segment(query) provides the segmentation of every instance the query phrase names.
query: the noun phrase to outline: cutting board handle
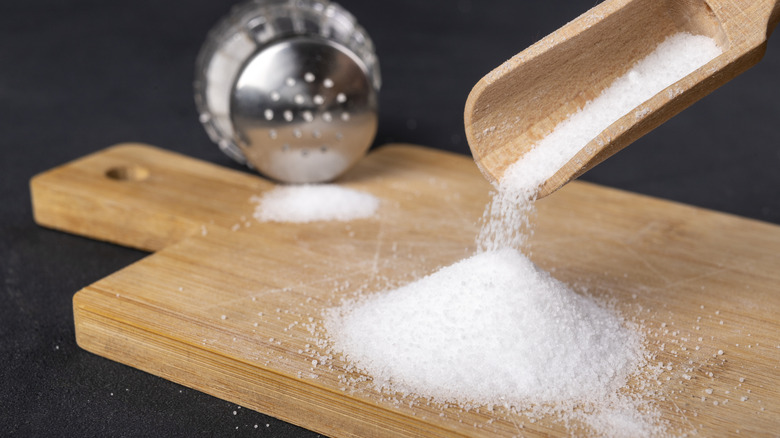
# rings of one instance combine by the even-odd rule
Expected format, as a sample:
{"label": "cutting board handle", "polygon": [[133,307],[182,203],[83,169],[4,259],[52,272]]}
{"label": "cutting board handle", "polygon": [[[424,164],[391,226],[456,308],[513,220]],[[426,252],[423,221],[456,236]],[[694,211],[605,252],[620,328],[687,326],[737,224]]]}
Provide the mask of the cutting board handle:
{"label": "cutting board handle", "polygon": [[33,177],[30,183],[34,219],[39,225],[148,251],[156,251],[196,233],[206,234],[211,227],[233,227],[251,218],[252,206],[248,199],[272,187],[271,183],[257,176],[207,163],[145,144],[128,143],[116,145]]}

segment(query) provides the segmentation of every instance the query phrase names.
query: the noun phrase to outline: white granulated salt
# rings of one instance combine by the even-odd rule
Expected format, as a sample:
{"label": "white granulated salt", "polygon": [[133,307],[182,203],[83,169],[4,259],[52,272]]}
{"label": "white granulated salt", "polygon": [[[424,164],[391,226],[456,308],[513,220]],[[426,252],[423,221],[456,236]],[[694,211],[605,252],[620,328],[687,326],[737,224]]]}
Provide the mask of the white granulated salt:
{"label": "white granulated salt", "polygon": [[347,358],[369,374],[377,385],[405,393],[422,394],[440,401],[521,406],[536,403],[571,401],[585,402],[598,400],[620,388],[641,358],[640,336],[624,327],[624,323],[611,312],[590,299],[577,294],[536,266],[516,250],[507,249],[478,254],[401,288],[338,308],[329,315],[327,326],[336,345],[346,353]]}
{"label": "white granulated salt", "polygon": [[325,325],[332,347],[369,376],[377,387],[400,393],[466,406],[482,405],[511,407],[533,417],[554,411],[564,416],[564,423],[576,418],[598,433],[613,436],[654,435],[664,429],[650,403],[622,392],[631,376],[640,377],[640,371],[648,370],[643,334],[610,309],[591,298],[582,296],[534,265],[520,250],[529,231],[534,198],[541,184],[606,127],[654,95],[721,53],[712,39],[680,33],[669,38],[599,96],[561,124],[506,172],[485,212],[477,254],[398,289],[363,297],[326,312]]}
{"label": "white granulated salt", "polygon": [[279,186],[267,192],[262,197],[252,196],[251,202],[257,203],[254,213],[254,218],[261,222],[278,222],[305,223],[317,221],[346,221],[367,218],[375,215],[380,203],[378,198],[370,194],[330,184],[298,185]]}
{"label": "white granulated salt", "polygon": [[522,246],[526,235],[523,231],[523,226],[527,227],[529,218],[533,210],[532,202],[540,185],[552,176],[602,131],[652,97],[723,53],[712,38],[684,33],[679,33],[669,37],[657,47],[655,51],[635,64],[626,74],[618,78],[596,98],[589,102],[581,109],[556,126],[552,132],[536,144],[504,173],[497,187],[498,192],[486,211],[485,222],[478,239],[479,247],[484,250]]}

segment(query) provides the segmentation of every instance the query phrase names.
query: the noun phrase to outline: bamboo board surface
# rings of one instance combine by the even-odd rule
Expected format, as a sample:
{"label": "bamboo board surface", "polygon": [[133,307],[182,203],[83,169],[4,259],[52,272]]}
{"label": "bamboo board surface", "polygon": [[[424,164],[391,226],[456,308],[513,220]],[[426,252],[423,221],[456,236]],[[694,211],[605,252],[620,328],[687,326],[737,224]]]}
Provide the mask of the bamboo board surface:
{"label": "bamboo board surface", "polygon": [[[77,292],[73,301],[78,345],[88,351],[330,436],[527,436],[580,434],[549,417],[532,423],[523,416],[501,410],[471,409],[436,405],[377,392],[367,384],[345,387],[339,376],[360,376],[338,357],[325,357],[313,338],[323,335],[322,312],[347,298],[400,285],[472,254],[481,213],[489,197],[489,187],[470,158],[410,145],[388,145],[372,153],[339,182],[345,186],[372,193],[382,200],[377,217],[349,222],[319,222],[299,225],[255,222],[251,198],[273,187],[267,180],[144,145],[118,145],[39,175],[30,181],[35,217],[41,225],[156,253]],[[773,435],[780,429],[780,395],[778,387],[780,356],[780,227],[579,182],[573,182],[554,195],[537,202],[536,230],[529,247],[532,259],[559,279],[614,302],[627,317],[643,322],[655,360],[671,365],[654,399],[673,433]]]}

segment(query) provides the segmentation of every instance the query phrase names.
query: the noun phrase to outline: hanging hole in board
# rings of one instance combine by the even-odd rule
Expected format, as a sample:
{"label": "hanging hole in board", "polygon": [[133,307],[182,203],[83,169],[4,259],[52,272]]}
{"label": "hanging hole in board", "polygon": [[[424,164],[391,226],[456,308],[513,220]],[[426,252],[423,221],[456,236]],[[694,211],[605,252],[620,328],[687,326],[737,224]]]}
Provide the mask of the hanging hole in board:
{"label": "hanging hole in board", "polygon": [[142,181],[148,178],[150,174],[149,170],[143,167],[135,165],[129,165],[125,166],[116,166],[109,169],[105,172],[106,177],[119,181]]}

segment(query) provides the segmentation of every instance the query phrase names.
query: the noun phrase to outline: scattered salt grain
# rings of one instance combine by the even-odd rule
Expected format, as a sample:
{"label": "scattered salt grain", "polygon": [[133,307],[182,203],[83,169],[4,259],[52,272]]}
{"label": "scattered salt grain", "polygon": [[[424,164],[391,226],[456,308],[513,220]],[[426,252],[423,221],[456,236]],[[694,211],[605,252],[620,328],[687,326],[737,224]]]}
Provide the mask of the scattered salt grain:
{"label": "scattered salt grain", "polygon": [[280,222],[303,223],[318,221],[347,221],[371,217],[375,214],[379,206],[379,199],[370,194],[330,184],[320,185],[297,185],[279,186],[267,192],[261,197],[253,196],[250,201],[257,204],[254,213],[254,218],[261,222]]}

